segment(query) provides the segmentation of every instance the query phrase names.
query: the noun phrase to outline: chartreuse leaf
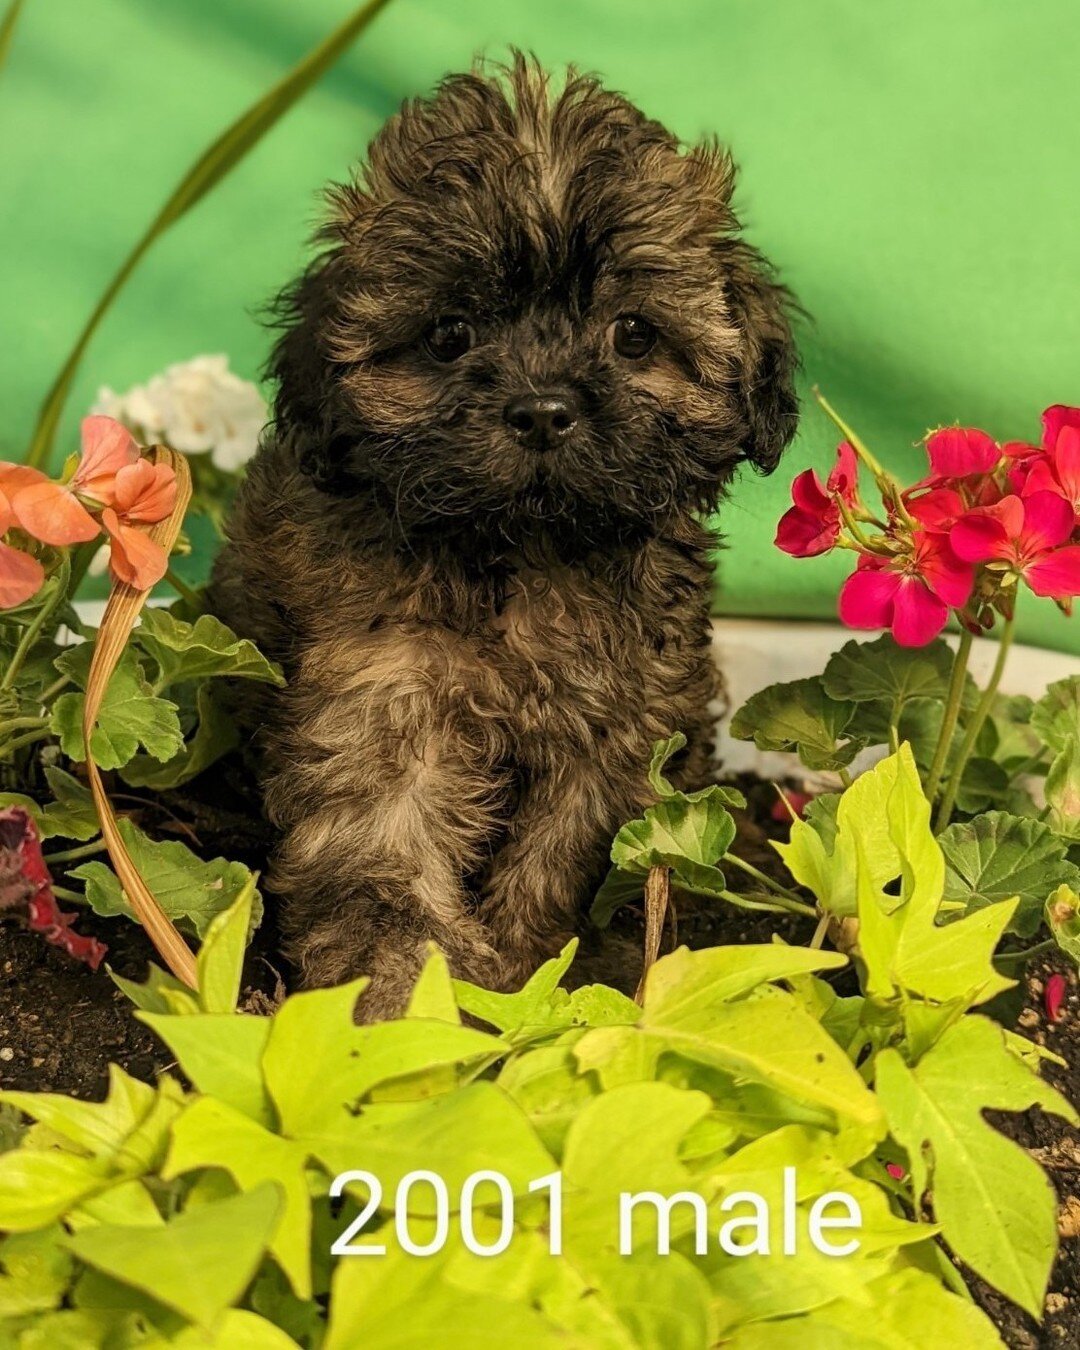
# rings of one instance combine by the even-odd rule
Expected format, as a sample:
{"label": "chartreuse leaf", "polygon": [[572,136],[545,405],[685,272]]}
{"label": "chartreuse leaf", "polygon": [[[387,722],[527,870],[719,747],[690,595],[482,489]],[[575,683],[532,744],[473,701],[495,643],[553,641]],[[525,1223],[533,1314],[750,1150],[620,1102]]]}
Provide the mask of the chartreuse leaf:
{"label": "chartreuse leaf", "polygon": [[840,953],[775,944],[750,945],[693,951],[683,947],[657,961],[648,972],[645,990],[645,1006],[649,1023],[677,1019],[684,1014],[705,1015],[713,1008],[745,995],[767,981],[783,980],[819,970],[837,969],[847,965],[847,958]]}
{"label": "chartreuse leaf", "polygon": [[580,1069],[571,1050],[565,1043],[537,1047],[526,1054],[516,1055],[508,1059],[497,1077],[498,1085],[525,1113],[542,1144],[556,1156],[562,1153],[566,1133],[582,1104],[598,1092],[597,1079]]}
{"label": "chartreuse leaf", "polygon": [[198,1000],[203,1011],[209,1013],[228,1013],[234,1011],[237,1002],[255,892],[255,877],[250,875],[248,880],[228,909],[218,914],[211,920],[197,958]]}
{"label": "chartreuse leaf", "polygon": [[[226,910],[252,881],[252,874],[244,864],[219,858],[204,862],[182,843],[174,840],[159,842],[151,840],[128,819],[119,822],[120,833],[135,865],[167,915],[181,927],[204,937],[214,917]],[[107,916],[132,914],[115,873],[102,862],[92,861],[73,869],[71,875],[86,881],[86,899],[96,913]],[[256,889],[253,893],[253,923],[258,924],[262,915],[261,897]]]}
{"label": "chartreuse leaf", "polygon": [[209,1337],[200,1327],[187,1327],[169,1340],[170,1350],[296,1350],[298,1344],[287,1333],[264,1318],[246,1309],[230,1308],[222,1314]]}
{"label": "chartreuse leaf", "polygon": [[1008,1050],[1000,1027],[974,1014],[951,1026],[913,1068],[909,1068],[898,1051],[886,1048],[876,1059],[876,1088],[893,1136],[907,1151],[914,1194],[918,1199],[931,1187],[934,1214],[952,1250],[984,1278],[1036,1317],[1040,1315],[1057,1244],[1055,1194],[1040,1168],[1021,1147],[999,1134],[982,1116],[987,1107],[1021,1112],[1036,1104],[1074,1123],[1078,1116],[1065,1099]]}
{"label": "chartreuse leaf", "polygon": [[362,978],[337,988],[304,992],[291,996],[275,1014],[261,1063],[266,1086],[276,1106],[283,1134],[298,1139],[320,1131],[379,1084],[438,1066],[471,1064],[501,1057],[506,1047],[497,1039],[471,1028],[435,1020],[411,1019],[360,1026],[353,1025],[353,1010],[368,980]]}
{"label": "chartreuse leaf", "polygon": [[[501,1031],[512,1033],[528,1026],[545,1026],[551,1024],[555,1012],[553,998],[573,960],[579,944],[576,938],[566,944],[558,956],[543,963],[530,977],[522,989],[514,993],[502,993],[490,991],[462,980],[453,980],[453,989],[459,1005],[465,1012],[482,1020]],[[565,1024],[561,1018],[556,1018],[559,1025]]]}
{"label": "chartreuse leaf", "polygon": [[179,753],[163,765],[147,755],[137,755],[123,767],[122,776],[128,784],[160,791],[178,786],[191,780],[237,746],[240,742],[240,734],[236,724],[225,708],[213,683],[199,684],[195,694],[196,727],[194,733]]}
{"label": "chartreuse leaf", "polygon": [[1080,967],[1080,893],[1068,886],[1063,884],[1047,900],[1045,910],[1046,920],[1060,948]]}
{"label": "chartreuse leaf", "polygon": [[406,1015],[410,1018],[429,1018],[456,1023],[460,1021],[454,986],[445,957],[435,944],[430,943],[427,959],[410,997]]}
{"label": "chartreuse leaf", "polygon": [[942,1003],[960,999],[966,1007],[985,1001],[1012,984],[992,967],[991,957],[1015,910],[1016,900],[991,905],[944,926],[937,923],[944,885],[944,857],[930,827],[930,805],[923,793],[910,748],[906,745],[874,770],[893,782],[885,804],[888,839],[898,861],[900,896],[887,895],[878,885],[863,837],[855,830],[859,949],[867,968],[866,991],[873,999],[890,1000],[902,990]]}
{"label": "chartreuse leaf", "polygon": [[[271,1020],[265,1017],[236,1014],[194,1014],[183,1016],[143,1012],[138,1015],[165,1043],[174,1054],[183,1072],[200,1092],[219,1099],[261,1124],[272,1126],[275,1121],[274,1110],[263,1083],[260,1059],[271,1033]],[[308,1048],[307,1062],[319,1060]]]}
{"label": "chartreuse leaf", "polygon": [[883,703],[887,709],[887,716],[897,719],[906,704],[913,699],[944,700],[947,696],[953,662],[952,651],[941,638],[922,647],[908,648],[899,646],[888,633],[870,642],[849,641],[829,659],[822,678],[823,689],[832,700]]}
{"label": "chartreuse leaf", "polygon": [[283,1203],[281,1221],[269,1246],[298,1297],[312,1297],[310,1249],[312,1222],[309,1189],[305,1171],[307,1148],[269,1131],[234,1108],[210,1097],[203,1097],[193,1102],[173,1124],[171,1148],[161,1174],[167,1180],[201,1168],[217,1167],[227,1170],[242,1191],[251,1191],[264,1182],[275,1181],[281,1189]]}
{"label": "chartreuse leaf", "polygon": [[100,1225],[69,1238],[68,1246],[78,1259],[120,1282],[143,1292],[209,1331],[223,1311],[239,1297],[251,1279],[270,1242],[282,1211],[281,1190],[272,1182],[248,1192],[186,1210],[159,1228]]}
{"label": "chartreuse leaf", "polygon": [[945,898],[962,902],[969,911],[1017,896],[1019,906],[1010,926],[1011,930],[1029,936],[1039,927],[1047,897],[1058,885],[1080,886],[1080,869],[1066,858],[1066,845],[1049,826],[1036,819],[1014,816],[1004,812],[988,812],[968,822],[954,823],[941,833],[938,841],[946,859]]}
{"label": "chartreuse leaf", "polygon": [[0,1320],[58,1308],[71,1278],[73,1262],[70,1254],[61,1244],[65,1234],[60,1225],[52,1225],[31,1232],[11,1233],[0,1241]]}
{"label": "chartreuse leaf", "polygon": [[26,1113],[89,1154],[99,1157],[109,1157],[151,1110],[157,1095],[152,1087],[131,1077],[115,1064],[109,1067],[109,1089],[105,1102],[89,1102],[59,1094],[9,1091],[0,1091],[0,1100]]}
{"label": "chartreuse leaf", "polygon": [[845,732],[855,712],[854,703],[832,699],[826,692],[820,676],[771,686],[754,695],[733,716],[730,727],[731,734],[738,739],[752,740],[759,749],[769,751],[796,751],[806,767],[815,770],[836,770],[849,764],[867,743],[863,737],[846,737]]}
{"label": "chartreuse leaf", "polygon": [[186,622],[162,608],[143,609],[140,623],[132,639],[157,665],[156,689],[164,689],[177,682],[220,676],[251,679],[282,686],[285,682],[280,666],[266,658],[250,640],[238,638],[234,632],[212,615],[203,614],[193,623]]}
{"label": "chartreuse leaf", "polygon": [[929,1326],[933,1328],[933,1344],[961,1347],[965,1350],[1000,1350],[1003,1344],[990,1320],[974,1303],[949,1292],[938,1280],[919,1269],[907,1267],[883,1275],[858,1288],[857,1296],[835,1300],[813,1309],[803,1317],[745,1325],[723,1342],[726,1350],[839,1350],[926,1350]]}
{"label": "chartreuse leaf", "polygon": [[[116,769],[127,763],[142,746],[151,757],[163,762],[173,757],[184,745],[175,703],[155,696],[131,647],[125,649],[106,688],[91,741],[95,760],[101,769]],[[50,729],[60,740],[62,750],[71,759],[81,761],[86,758],[82,724],[85,695],[81,692],[64,694],[55,700],[50,717]],[[84,643],[64,651],[56,660],[56,667],[85,689],[93,645]]]}
{"label": "chartreuse leaf", "polygon": [[110,967],[109,974],[111,979],[140,1011],[168,1014],[197,1013],[199,1009],[198,999],[188,986],[152,962],[148,962],[148,978],[143,984],[120,977]]}
{"label": "chartreuse leaf", "polygon": [[111,1185],[107,1169],[93,1157],[57,1150],[37,1150],[22,1148],[0,1154],[0,1230],[20,1232],[41,1228],[54,1222],[82,1200]]}

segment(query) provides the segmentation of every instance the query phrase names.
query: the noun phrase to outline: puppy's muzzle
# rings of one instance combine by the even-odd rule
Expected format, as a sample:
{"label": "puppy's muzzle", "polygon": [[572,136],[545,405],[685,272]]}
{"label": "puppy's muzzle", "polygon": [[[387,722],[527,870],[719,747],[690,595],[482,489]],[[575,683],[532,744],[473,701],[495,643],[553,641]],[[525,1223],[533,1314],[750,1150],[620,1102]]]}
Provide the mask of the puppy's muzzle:
{"label": "puppy's muzzle", "polygon": [[580,408],[573,394],[565,390],[553,390],[519,396],[509,401],[504,410],[504,419],[516,434],[519,442],[531,449],[541,452],[553,448],[571,433],[578,421]]}

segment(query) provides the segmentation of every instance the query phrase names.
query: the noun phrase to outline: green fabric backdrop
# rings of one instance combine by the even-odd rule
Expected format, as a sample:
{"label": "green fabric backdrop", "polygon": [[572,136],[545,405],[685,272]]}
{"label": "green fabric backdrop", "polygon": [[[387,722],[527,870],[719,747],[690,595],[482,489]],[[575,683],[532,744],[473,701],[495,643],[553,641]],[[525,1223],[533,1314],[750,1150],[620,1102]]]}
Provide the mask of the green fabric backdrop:
{"label": "green fabric backdrop", "polygon": [[[349,54],[231,177],[155,249],[108,320],[85,361],[60,441],[72,449],[76,422],[101,382],[120,388],[201,351],[226,351],[241,374],[255,376],[267,348],[257,309],[300,263],[321,182],[344,173],[377,125],[401,100],[482,51],[501,55],[509,42],[535,51],[547,62],[595,69],[688,139],[713,130],[731,142],[743,167],[741,199],[751,235],[774,258],[814,319],[801,333],[806,387],[817,381],[890,465],[914,473],[920,457],[913,444],[928,426],[960,418],[1008,438],[1035,436],[1040,408],[1053,401],[1080,402],[1080,89],[1076,65],[1080,14],[1074,0],[673,0],[395,0]],[[214,135],[352,8],[341,0],[28,0],[0,88],[0,454],[19,456],[42,393],[106,280],[179,176]],[[718,608],[739,614],[831,615],[843,558],[795,563],[771,548],[773,528],[795,468],[829,463],[836,438],[818,410],[808,407],[798,445],[771,482],[749,475],[722,518],[732,547],[722,567]],[[1080,653],[1080,625],[1032,602],[1021,625],[1025,638]]]}

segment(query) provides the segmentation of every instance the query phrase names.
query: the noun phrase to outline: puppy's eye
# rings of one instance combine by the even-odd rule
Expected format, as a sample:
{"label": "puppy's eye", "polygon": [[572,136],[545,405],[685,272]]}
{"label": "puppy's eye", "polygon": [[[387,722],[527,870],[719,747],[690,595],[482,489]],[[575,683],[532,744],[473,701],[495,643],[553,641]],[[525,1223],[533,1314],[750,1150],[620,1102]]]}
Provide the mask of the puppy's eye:
{"label": "puppy's eye", "polygon": [[465,317],[458,315],[446,315],[437,319],[428,331],[424,340],[425,348],[435,360],[446,363],[455,361],[469,351],[475,343],[475,330]]}
{"label": "puppy's eye", "polygon": [[628,359],[639,359],[647,354],[654,346],[658,336],[656,328],[640,314],[627,314],[619,317],[612,326],[610,331],[612,344],[618,354]]}

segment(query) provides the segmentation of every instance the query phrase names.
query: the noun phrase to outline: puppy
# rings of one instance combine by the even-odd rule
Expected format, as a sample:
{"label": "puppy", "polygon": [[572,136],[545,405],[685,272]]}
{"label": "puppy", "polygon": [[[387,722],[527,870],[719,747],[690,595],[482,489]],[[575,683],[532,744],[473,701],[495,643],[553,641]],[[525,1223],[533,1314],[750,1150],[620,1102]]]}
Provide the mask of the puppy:
{"label": "puppy", "polygon": [[360,180],[332,189],[322,251],[281,300],[283,331],[269,368],[279,384],[272,426],[240,492],[210,595],[220,617],[284,663],[290,687],[256,711],[266,758],[265,809],[283,834],[270,882],[280,894],[288,950],[307,985],[371,976],[361,1013],[370,1019],[400,1012],[432,940],[458,975],[504,988],[522,979],[567,938],[604,873],[613,831],[650,801],[645,773],[653,741],[681,729],[689,743],[671,776],[685,786],[709,779],[716,678],[709,651],[710,536],[704,525],[741,460],[768,472],[795,431],[794,358],[784,292],[759,254],[740,238],[731,204],[734,170],[729,154],[711,143],[688,149],[619,95],[573,73],[558,94],[536,64],[521,58],[492,78],[478,72],[447,78],[432,98],[408,103],[376,136]]}

